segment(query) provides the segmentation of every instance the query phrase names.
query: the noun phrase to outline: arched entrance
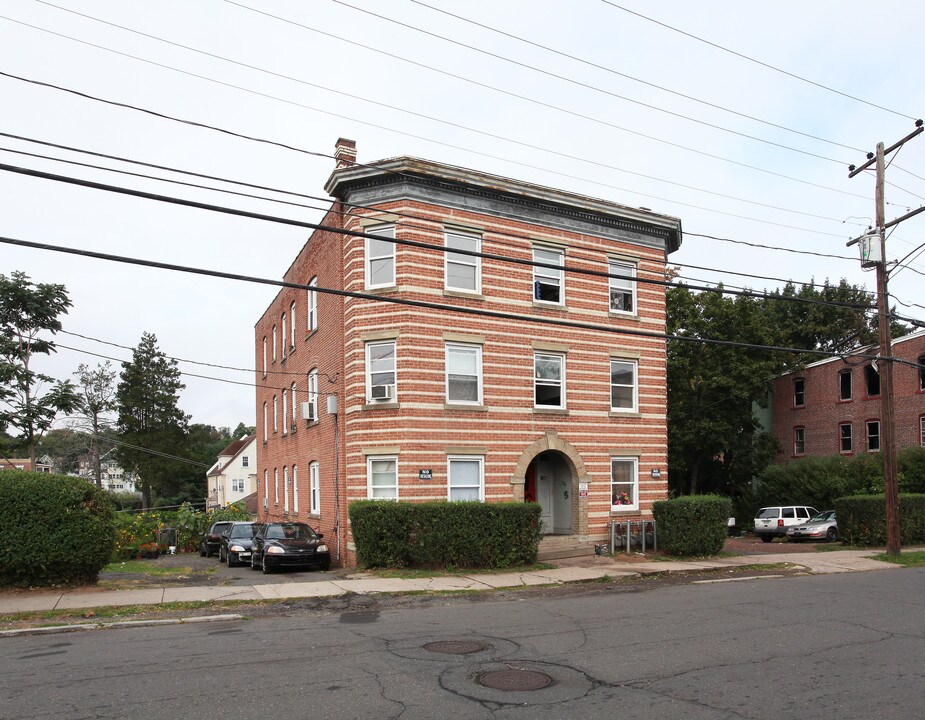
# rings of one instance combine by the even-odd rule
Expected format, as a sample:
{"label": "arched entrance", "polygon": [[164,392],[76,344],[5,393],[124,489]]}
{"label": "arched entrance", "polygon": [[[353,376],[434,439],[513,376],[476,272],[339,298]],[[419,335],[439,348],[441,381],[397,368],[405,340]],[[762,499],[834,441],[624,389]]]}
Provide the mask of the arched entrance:
{"label": "arched entrance", "polygon": [[573,472],[565,456],[556,451],[545,451],[532,459],[525,474],[524,487],[525,500],[536,502],[541,506],[541,533],[546,534],[571,534],[573,530],[572,508],[574,503],[573,490]]}

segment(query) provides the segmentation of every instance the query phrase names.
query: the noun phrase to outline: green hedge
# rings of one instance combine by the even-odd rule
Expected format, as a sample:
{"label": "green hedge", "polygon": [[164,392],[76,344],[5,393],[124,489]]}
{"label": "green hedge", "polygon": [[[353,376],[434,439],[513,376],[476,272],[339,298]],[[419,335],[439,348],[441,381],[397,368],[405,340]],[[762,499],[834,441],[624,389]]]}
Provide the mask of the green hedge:
{"label": "green hedge", "polygon": [[653,515],[657,524],[657,536],[659,545],[668,555],[683,556],[694,556],[713,555],[721,551],[724,545],[727,533],[727,522],[731,512],[731,502],[729,498],[717,495],[693,495],[668,500],[656,501],[653,505]]}
{"label": "green hedge", "polygon": [[[840,534],[844,542],[851,545],[878,546],[886,545],[885,495],[859,495],[840,498],[835,501],[836,517]],[[900,494],[899,499],[900,529],[900,542],[905,545],[922,544],[925,540],[925,494]]]}
{"label": "green hedge", "polygon": [[535,562],[540,533],[540,505],[533,503],[420,502],[355,501],[349,505],[349,515],[359,563],[368,567],[403,567],[408,566],[494,568],[531,564]]}
{"label": "green hedge", "polygon": [[106,493],[84,479],[53,474],[21,471],[2,471],[0,475],[0,586],[31,586],[96,582],[99,571],[109,562],[114,546],[114,514]]}

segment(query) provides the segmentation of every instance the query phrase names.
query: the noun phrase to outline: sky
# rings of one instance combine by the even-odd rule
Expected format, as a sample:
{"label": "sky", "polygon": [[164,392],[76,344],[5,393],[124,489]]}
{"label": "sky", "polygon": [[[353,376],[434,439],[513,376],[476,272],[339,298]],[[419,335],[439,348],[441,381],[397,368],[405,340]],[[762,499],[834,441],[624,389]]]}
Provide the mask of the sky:
{"label": "sky", "polygon": [[[874,274],[861,270],[856,248],[845,245],[874,221],[874,177],[870,171],[849,180],[847,165],[863,163],[879,141],[891,145],[915,130],[914,119],[925,115],[925,88],[917,61],[925,3],[778,0],[779,2],[591,0],[468,0],[228,1],[6,0],[0,9],[0,73],[0,93],[0,164],[310,222],[320,222],[336,138],[355,139],[360,163],[409,154],[680,217],[685,234],[682,247],[668,258],[689,282],[773,290],[784,283],[735,273],[805,282],[842,279],[875,289]],[[180,406],[195,422],[230,427],[256,423],[252,372],[255,362],[254,325],[276,293],[275,288],[0,244],[0,274],[20,270],[36,282],[65,284],[73,306],[63,320],[58,353],[37,363],[39,369],[61,379],[72,378],[79,364],[129,359],[143,332],[152,332],[184,374]],[[0,237],[280,280],[311,231],[118,194],[0,170]],[[887,239],[888,258],[907,260],[892,275],[889,289],[900,314],[925,321],[923,214],[900,224]],[[925,203],[925,133],[891,156],[886,175],[887,221]],[[23,155],[29,153],[239,191],[241,187],[36,144],[9,135],[322,198],[318,201],[262,190],[243,191],[310,206],[289,205]]]}

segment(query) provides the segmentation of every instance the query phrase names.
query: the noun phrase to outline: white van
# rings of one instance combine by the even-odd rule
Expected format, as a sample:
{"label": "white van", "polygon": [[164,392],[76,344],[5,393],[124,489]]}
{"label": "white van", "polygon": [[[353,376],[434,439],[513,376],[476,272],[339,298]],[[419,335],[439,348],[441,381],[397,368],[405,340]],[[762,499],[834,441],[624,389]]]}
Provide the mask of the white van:
{"label": "white van", "polygon": [[789,526],[805,523],[818,512],[814,508],[807,506],[773,506],[762,508],[758,511],[754,521],[754,531],[765,542],[770,542],[777,536],[785,537]]}

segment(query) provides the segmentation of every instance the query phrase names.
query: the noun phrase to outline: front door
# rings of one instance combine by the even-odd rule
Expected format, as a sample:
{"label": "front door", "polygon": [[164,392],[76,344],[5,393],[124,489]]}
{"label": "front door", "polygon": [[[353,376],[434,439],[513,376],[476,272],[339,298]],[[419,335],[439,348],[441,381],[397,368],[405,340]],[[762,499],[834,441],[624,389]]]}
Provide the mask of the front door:
{"label": "front door", "polygon": [[554,531],[553,522],[553,505],[554,501],[553,488],[553,480],[552,469],[549,462],[542,461],[536,461],[536,502],[540,504],[541,508],[541,512],[540,516],[542,533],[551,533]]}

